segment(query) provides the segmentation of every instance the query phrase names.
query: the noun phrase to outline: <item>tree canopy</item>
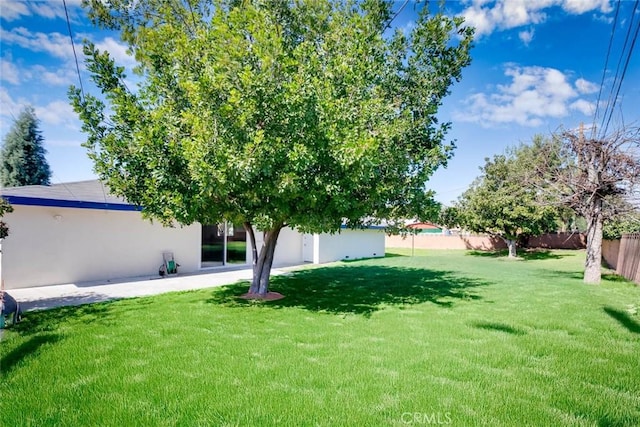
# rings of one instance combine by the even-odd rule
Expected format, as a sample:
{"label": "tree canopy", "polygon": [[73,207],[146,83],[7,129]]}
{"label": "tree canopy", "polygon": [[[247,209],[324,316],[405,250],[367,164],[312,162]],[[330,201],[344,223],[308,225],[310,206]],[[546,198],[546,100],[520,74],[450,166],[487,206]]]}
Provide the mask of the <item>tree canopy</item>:
{"label": "tree canopy", "polygon": [[623,215],[610,218],[603,223],[603,238],[609,240],[616,240],[621,238],[625,234],[636,233],[640,233],[640,208],[626,213]]}
{"label": "tree canopy", "polygon": [[[336,232],[344,222],[356,228],[372,218],[389,220],[426,215],[438,207],[424,185],[433,172],[450,158],[454,145],[445,138],[451,124],[438,122],[435,113],[469,61],[473,30],[464,26],[463,19],[423,8],[410,32],[389,29],[393,17],[392,2],[371,0],[360,2],[311,2],[171,0],[90,0],[85,2],[94,24],[119,31],[137,61],[138,88],[128,87],[124,69],[90,43],[85,44],[87,67],[103,96],[84,95],[75,87],[69,95],[88,135],[87,146],[97,172],[114,193],[144,207],[143,213],[166,224],[213,223],[224,219],[245,225],[254,249],[254,279],[249,293],[266,294],[273,252],[280,231],[285,225],[306,232]],[[252,228],[265,231],[264,245],[258,256]]]}
{"label": "tree canopy", "polygon": [[3,218],[4,214],[8,213],[13,212],[13,208],[9,202],[0,196],[0,239],[7,237],[9,233],[9,229],[6,223],[1,220]]}
{"label": "tree canopy", "polygon": [[598,284],[601,280],[602,244],[604,223],[638,208],[625,200],[638,192],[640,181],[640,127],[626,127],[603,136],[586,136],[583,128],[561,132],[554,137],[560,143],[548,151],[546,158],[558,158],[561,162],[550,162],[539,164],[537,169],[531,169],[532,174],[530,182],[538,182],[542,194],[546,194],[548,200],[552,200],[559,206],[566,206],[587,220],[587,241],[584,279],[585,283]]}
{"label": "tree canopy", "polygon": [[0,186],[11,187],[31,185],[49,185],[51,173],[46,157],[46,151],[44,147],[44,139],[38,127],[38,120],[32,107],[28,106],[23,109],[9,131],[5,136],[3,145],[0,151]]}
{"label": "tree canopy", "polygon": [[524,179],[527,170],[540,161],[545,145],[553,143],[537,135],[530,146],[522,144],[490,159],[485,159],[485,164],[481,169],[481,174],[460,197],[454,206],[445,210],[441,217],[447,226],[459,226],[469,231],[489,234],[500,237],[508,245],[510,257],[515,257],[517,241],[521,236],[535,236],[557,228],[558,210],[553,206],[538,201],[536,188],[524,185]]}

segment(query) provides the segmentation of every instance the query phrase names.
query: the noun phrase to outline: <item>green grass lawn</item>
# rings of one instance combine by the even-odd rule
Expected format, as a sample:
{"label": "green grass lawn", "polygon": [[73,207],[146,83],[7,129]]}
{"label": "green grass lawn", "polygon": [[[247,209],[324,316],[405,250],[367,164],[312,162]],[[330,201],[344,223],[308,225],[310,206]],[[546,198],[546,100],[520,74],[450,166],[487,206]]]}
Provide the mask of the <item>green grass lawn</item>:
{"label": "green grass lawn", "polygon": [[400,251],[385,258],[346,262],[272,278],[272,289],[287,295],[282,301],[248,302],[235,298],[247,290],[247,283],[228,287],[29,313],[19,326],[5,330],[0,350],[0,424],[8,426],[148,426],[200,425],[285,426],[472,425],[509,426],[604,425],[639,426],[640,418],[640,288],[610,274],[599,287],[581,283],[583,252],[561,251],[533,253],[520,262],[480,253],[453,251],[416,252],[416,256],[402,256]]}

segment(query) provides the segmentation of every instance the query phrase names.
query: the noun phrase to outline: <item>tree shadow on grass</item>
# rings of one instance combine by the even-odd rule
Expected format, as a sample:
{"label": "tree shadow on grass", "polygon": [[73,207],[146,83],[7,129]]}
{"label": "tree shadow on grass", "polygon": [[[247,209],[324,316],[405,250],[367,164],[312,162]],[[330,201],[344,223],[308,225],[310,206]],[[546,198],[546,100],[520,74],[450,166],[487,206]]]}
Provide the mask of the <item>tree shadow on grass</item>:
{"label": "tree shadow on grass", "polygon": [[467,250],[466,255],[470,256],[481,257],[494,258],[505,257],[508,255],[508,251],[504,250],[495,251],[491,250]]}
{"label": "tree shadow on grass", "polygon": [[636,334],[640,334],[640,323],[636,320],[632,318],[629,314],[625,312],[611,307],[606,306],[602,308],[604,312],[615,320],[628,330],[628,331]]}
{"label": "tree shadow on grass", "polygon": [[613,273],[603,273],[601,277],[603,281],[604,280],[612,282],[627,283],[634,284],[633,282],[620,275]]}
{"label": "tree shadow on grass", "polygon": [[259,304],[272,308],[300,308],[312,311],[339,314],[358,314],[368,316],[374,312],[390,305],[398,306],[430,302],[442,307],[451,307],[456,301],[470,301],[482,299],[474,289],[490,283],[461,276],[453,272],[410,268],[345,264],[338,267],[329,267],[298,271],[291,275],[272,277],[270,290],[284,294],[285,298],[279,300],[266,302],[247,301],[237,297],[247,290],[249,284],[245,282],[216,289],[208,302],[233,307],[241,307],[253,304]]}
{"label": "tree shadow on grass", "polygon": [[[584,271],[571,271],[553,270],[549,270],[547,276],[555,278],[569,279],[583,281],[584,277]],[[623,283],[627,283],[635,288],[636,284],[623,277],[616,274],[608,273],[602,273],[601,278],[602,281],[610,282]]]}
{"label": "tree shadow on grass", "polygon": [[385,253],[384,258],[389,258],[402,257],[406,257],[409,255],[399,254],[401,253],[390,252],[386,252],[385,250]]}
{"label": "tree shadow on grass", "polygon": [[531,249],[520,252],[518,256],[527,260],[547,260],[551,259],[555,260],[564,258],[570,255],[565,254],[561,254],[550,250],[538,249]]}
{"label": "tree shadow on grass", "polygon": [[584,271],[574,271],[552,270],[547,270],[545,276],[555,279],[560,279],[567,280],[565,279],[577,280],[582,281],[584,277]]}
{"label": "tree shadow on grass", "polygon": [[110,321],[113,317],[111,310],[111,306],[114,301],[94,303],[77,306],[66,306],[45,310],[27,311],[23,313],[23,320],[12,329],[17,333],[21,335],[27,335],[44,332],[56,331],[61,323],[71,321],[75,322],[88,323]]}
{"label": "tree shadow on grass", "polygon": [[69,333],[67,328],[63,333],[64,326],[76,323],[89,323],[111,321],[113,317],[111,310],[111,302],[99,303],[78,306],[69,306],[45,310],[28,311],[23,313],[23,321],[2,331],[2,347],[0,351],[0,377],[4,376],[24,359],[37,356],[42,346],[56,343],[64,339],[65,335]]}
{"label": "tree shadow on grass", "polygon": [[497,322],[474,322],[473,326],[480,329],[503,332],[515,335],[525,335],[526,333],[524,330],[510,326],[506,324]]}
{"label": "tree shadow on grass", "polygon": [[[523,249],[517,251],[517,258],[519,258],[528,261],[538,260],[559,259],[566,257],[567,255],[558,253],[548,250],[533,249],[529,250],[521,250]],[[465,253],[470,256],[496,258],[508,258],[508,250],[491,251],[471,250]]]}
{"label": "tree shadow on grass", "polygon": [[55,343],[61,339],[59,334],[45,333],[32,336],[20,345],[0,357],[0,377],[6,376],[20,361],[37,354],[41,346],[51,343]]}

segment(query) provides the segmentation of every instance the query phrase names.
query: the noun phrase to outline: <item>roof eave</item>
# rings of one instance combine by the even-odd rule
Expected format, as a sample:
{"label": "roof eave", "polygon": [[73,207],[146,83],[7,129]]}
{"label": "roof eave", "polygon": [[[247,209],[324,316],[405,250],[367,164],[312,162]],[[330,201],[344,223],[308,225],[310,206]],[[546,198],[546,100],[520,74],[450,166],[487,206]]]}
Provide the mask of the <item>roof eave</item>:
{"label": "roof eave", "polygon": [[52,207],[91,209],[104,210],[127,211],[141,211],[142,207],[130,204],[119,203],[99,202],[54,199],[34,197],[4,195],[3,198],[13,205],[39,206]]}

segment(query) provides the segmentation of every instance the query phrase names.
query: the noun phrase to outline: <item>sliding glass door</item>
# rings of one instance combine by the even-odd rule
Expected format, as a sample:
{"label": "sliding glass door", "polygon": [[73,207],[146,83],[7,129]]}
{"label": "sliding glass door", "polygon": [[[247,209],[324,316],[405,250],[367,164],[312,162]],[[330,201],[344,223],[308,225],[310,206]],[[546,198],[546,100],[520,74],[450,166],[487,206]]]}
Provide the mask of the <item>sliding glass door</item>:
{"label": "sliding glass door", "polygon": [[226,222],[217,224],[202,226],[201,253],[201,268],[215,267],[230,264],[246,264],[246,232],[242,226]]}

